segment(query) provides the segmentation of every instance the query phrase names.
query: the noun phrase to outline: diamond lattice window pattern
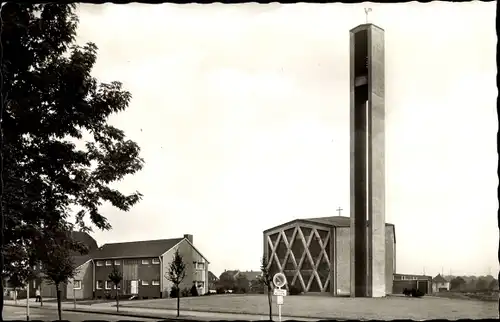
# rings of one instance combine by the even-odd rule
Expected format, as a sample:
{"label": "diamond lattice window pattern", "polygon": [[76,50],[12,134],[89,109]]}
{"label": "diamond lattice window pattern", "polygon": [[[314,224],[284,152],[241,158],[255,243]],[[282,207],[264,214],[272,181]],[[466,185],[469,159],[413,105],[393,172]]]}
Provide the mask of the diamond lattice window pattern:
{"label": "diamond lattice window pattern", "polygon": [[325,230],[308,227],[294,226],[270,235],[267,239],[267,246],[269,258],[269,268],[273,271],[277,271],[284,272],[290,285],[298,287],[305,292],[327,292],[330,288],[330,261],[329,257],[330,245],[330,232]]}

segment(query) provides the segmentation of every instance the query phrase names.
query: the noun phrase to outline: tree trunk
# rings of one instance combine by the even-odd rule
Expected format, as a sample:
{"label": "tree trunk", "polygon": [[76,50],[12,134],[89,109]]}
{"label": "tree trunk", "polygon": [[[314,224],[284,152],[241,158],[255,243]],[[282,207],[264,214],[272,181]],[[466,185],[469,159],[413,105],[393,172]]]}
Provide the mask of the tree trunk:
{"label": "tree trunk", "polygon": [[268,287],[267,292],[268,296],[269,312],[269,320],[272,321],[273,321],[272,314],[272,302],[271,287]]}
{"label": "tree trunk", "polygon": [[180,315],[180,290],[177,286],[177,317],[181,316]]}
{"label": "tree trunk", "polygon": [[119,302],[118,291],[118,287],[119,286],[115,285],[115,290],[116,300],[117,312],[119,312]]}
{"label": "tree trunk", "polygon": [[55,284],[56,290],[57,301],[58,311],[58,316],[59,320],[62,320],[61,300],[61,290],[59,288],[59,284],[57,283]]}

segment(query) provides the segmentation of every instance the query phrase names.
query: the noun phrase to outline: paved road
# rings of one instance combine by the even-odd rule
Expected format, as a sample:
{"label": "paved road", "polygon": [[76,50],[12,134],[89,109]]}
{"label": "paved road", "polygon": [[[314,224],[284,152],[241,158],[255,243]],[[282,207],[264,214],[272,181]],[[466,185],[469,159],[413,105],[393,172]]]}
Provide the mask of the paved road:
{"label": "paved road", "polygon": [[[151,319],[141,318],[141,319],[123,316],[117,316],[105,314],[86,313],[63,311],[62,314],[62,319],[74,322],[79,322],[87,320],[119,321],[158,321],[158,319]],[[53,321],[58,319],[56,310],[50,309],[30,308],[30,320],[34,320]],[[26,308],[22,307],[4,306],[3,315],[3,320],[26,320]]]}

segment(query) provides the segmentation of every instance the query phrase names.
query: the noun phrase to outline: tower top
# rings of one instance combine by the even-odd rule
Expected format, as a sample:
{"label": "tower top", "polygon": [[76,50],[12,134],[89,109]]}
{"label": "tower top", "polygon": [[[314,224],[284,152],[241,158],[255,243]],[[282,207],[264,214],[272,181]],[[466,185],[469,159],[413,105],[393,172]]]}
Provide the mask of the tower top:
{"label": "tower top", "polygon": [[384,29],[374,24],[370,23],[366,23],[357,26],[350,30],[350,33],[356,33],[359,31],[363,30],[367,30],[371,28],[378,29],[382,31],[386,31]]}

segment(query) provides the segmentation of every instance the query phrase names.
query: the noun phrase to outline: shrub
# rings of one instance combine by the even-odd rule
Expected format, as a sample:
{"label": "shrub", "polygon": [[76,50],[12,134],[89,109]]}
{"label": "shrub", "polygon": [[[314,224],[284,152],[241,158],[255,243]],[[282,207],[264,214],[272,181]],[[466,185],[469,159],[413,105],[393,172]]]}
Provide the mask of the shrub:
{"label": "shrub", "polygon": [[222,288],[217,288],[216,291],[217,294],[225,294],[225,290]]}
{"label": "shrub", "polygon": [[195,284],[193,284],[190,290],[190,295],[193,296],[199,296],[198,290]]}
{"label": "shrub", "polygon": [[178,289],[176,287],[172,287],[170,293],[170,297],[173,298],[177,298],[178,296]]}
{"label": "shrub", "polygon": [[301,294],[301,289],[298,287],[294,286],[290,286],[289,289],[289,295],[297,295]]}
{"label": "shrub", "polygon": [[422,290],[415,289],[411,289],[413,290],[409,291],[412,297],[416,297],[418,298],[424,296],[424,292],[420,291]]}
{"label": "shrub", "polygon": [[181,297],[189,297],[190,295],[190,289],[186,288],[182,289],[181,293]]}

